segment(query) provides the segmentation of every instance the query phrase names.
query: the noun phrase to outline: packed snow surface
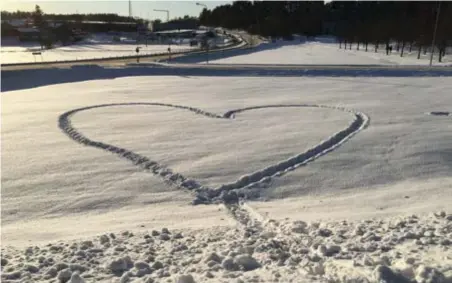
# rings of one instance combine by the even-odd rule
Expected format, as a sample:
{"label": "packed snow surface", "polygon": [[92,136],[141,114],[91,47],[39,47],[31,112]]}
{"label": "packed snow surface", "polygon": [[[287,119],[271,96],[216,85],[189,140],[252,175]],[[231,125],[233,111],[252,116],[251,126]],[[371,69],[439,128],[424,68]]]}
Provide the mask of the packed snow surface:
{"label": "packed snow surface", "polygon": [[[362,111],[370,117],[370,127],[358,134],[338,149],[312,163],[273,180],[271,185],[261,191],[261,196],[269,198],[291,197],[330,192],[373,191],[402,183],[432,182],[435,178],[450,178],[450,168],[448,142],[450,138],[450,117],[425,115],[425,112],[442,110],[451,103],[448,93],[449,81],[440,78],[282,78],[140,77],[64,84],[4,93],[2,99],[2,150],[3,166],[3,224],[49,216],[117,209],[152,202],[164,202],[167,194],[187,201],[192,197],[175,191],[153,176],[110,154],[75,143],[61,132],[58,126],[58,116],[71,109],[108,103],[157,102],[195,107],[220,115],[232,109],[269,104],[312,104],[336,106]],[[231,120],[214,119],[169,107],[128,105],[95,109],[76,114],[72,118],[73,126],[90,139],[123,147],[148,157],[207,186],[215,187],[294,156],[317,144],[346,127],[353,121],[353,114],[325,108],[284,108],[260,109],[239,113]],[[433,191],[441,192],[447,185],[443,181],[432,187]],[[447,201],[443,196],[438,201]]]}
{"label": "packed snow surface", "polygon": [[[2,92],[2,280],[40,281],[57,279],[62,282],[124,282],[138,278],[144,282],[260,282],[296,282],[301,278],[315,282],[374,282],[380,280],[399,282],[448,282],[451,278],[452,196],[449,191],[452,186],[450,141],[452,137],[450,115],[425,115],[429,113],[451,113],[451,82],[445,77],[286,77],[184,76],[145,76],[83,81],[83,76],[73,76],[78,82],[58,84],[42,70],[36,78],[31,75],[24,79],[48,80],[49,86]],[[232,203],[192,206],[197,192],[176,186],[172,177],[178,173],[211,189],[236,182],[248,184],[255,172],[277,172],[251,188],[256,194],[243,205]],[[310,153],[324,143],[327,147],[325,154],[290,167],[284,166],[291,158]],[[22,72],[2,74],[2,83],[15,82]],[[355,129],[348,139],[337,139],[338,133],[348,129]],[[61,127],[66,113],[73,128]],[[143,168],[143,161],[129,156],[146,157],[149,167]],[[357,122],[357,114],[362,114],[367,123]],[[118,148],[125,149],[119,154],[111,154]],[[222,195],[225,199],[234,197],[233,193]],[[87,72],[91,68],[79,68],[78,72]]]}
{"label": "packed snow surface", "polygon": [[[112,36],[95,35],[73,45],[65,46],[56,46],[55,48],[47,50],[41,50],[39,44],[30,42],[28,43],[18,42],[10,39],[2,42],[1,53],[1,64],[24,63],[62,61],[74,60],[93,59],[127,56],[136,56],[136,47],[140,47],[139,55],[147,55],[168,52],[168,47],[171,47],[171,52],[176,52],[193,50],[196,46],[190,47],[188,41],[176,40],[170,44],[161,42],[161,43],[149,41],[148,45],[143,41],[137,44],[135,40],[130,40],[124,39],[120,42],[116,42],[112,41]],[[33,52],[41,52],[41,55],[33,55]]]}
{"label": "packed snow surface", "polygon": [[[393,51],[389,56],[385,54],[385,49],[382,43],[375,53],[375,45],[369,45],[367,53],[364,46],[360,46],[360,50],[356,50],[356,44],[352,44],[352,49],[349,49],[349,44],[345,50],[343,44],[341,50],[338,43],[318,39],[313,41],[298,40],[290,41],[280,41],[263,43],[253,49],[253,53],[245,55],[231,57],[212,61],[213,63],[230,64],[303,64],[354,65],[429,65],[430,53],[421,52],[421,58],[417,60],[418,49],[414,47],[410,53],[409,48],[406,47],[402,58],[399,52]],[[436,51],[433,63],[436,65],[452,65],[452,59],[450,55],[446,55],[441,62],[438,62],[438,55]]]}

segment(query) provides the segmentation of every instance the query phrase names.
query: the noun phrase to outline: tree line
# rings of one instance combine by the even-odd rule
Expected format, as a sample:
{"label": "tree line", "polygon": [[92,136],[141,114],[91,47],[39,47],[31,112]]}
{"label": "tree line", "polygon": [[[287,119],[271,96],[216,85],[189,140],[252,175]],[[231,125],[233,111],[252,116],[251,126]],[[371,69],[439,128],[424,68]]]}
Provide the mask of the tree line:
{"label": "tree line", "polygon": [[[117,14],[107,13],[83,14],[49,14],[45,13],[47,14],[43,14],[43,19],[47,21],[89,21],[112,22],[136,22],[137,19],[126,16],[122,16]],[[35,11],[17,11],[15,12],[1,11],[1,16],[2,20],[23,19],[32,18],[36,12],[36,8]]]}
{"label": "tree line", "polygon": [[308,37],[325,34],[336,36],[341,47],[349,47],[353,43],[358,49],[363,48],[367,51],[369,43],[378,50],[379,46],[390,47],[391,43],[396,42],[394,48],[403,55],[403,51],[408,47],[410,52],[413,47],[417,48],[419,58],[421,51],[426,52],[432,41],[438,8],[440,9],[437,25],[437,31],[435,47],[439,50],[439,60],[445,53],[446,47],[452,45],[452,2],[422,1],[418,2],[404,1],[333,1],[328,3],[312,1],[236,1],[231,4],[218,6],[212,10],[204,9],[200,15],[200,24],[208,26],[219,26],[231,29],[243,29],[253,34],[290,39],[293,34],[300,34]]}
{"label": "tree line", "polygon": [[[121,15],[110,13],[81,14],[56,14],[42,13],[43,20],[48,21],[86,21],[109,22],[135,22],[139,23],[144,22],[147,20],[136,17],[121,16]],[[20,10],[13,12],[1,11],[1,20],[26,19],[33,19],[37,11],[35,6],[35,11],[20,11]],[[183,17],[172,18],[169,22],[172,23],[177,23],[187,21],[193,21],[198,22],[198,18],[187,15]],[[158,19],[153,22],[161,23],[161,20]],[[41,12],[43,11],[39,8]]]}
{"label": "tree line", "polygon": [[182,27],[185,26],[189,27],[193,27],[196,29],[199,25],[199,20],[197,17],[193,17],[186,15],[183,17],[179,17],[172,19],[167,22],[166,23],[174,25],[178,25]]}
{"label": "tree line", "polygon": [[[114,28],[116,22],[139,24],[145,22],[141,19],[137,19],[121,16],[114,14],[45,14],[38,4],[33,12],[27,12],[21,11],[11,12],[1,11],[2,20],[10,20],[17,19],[28,20],[29,27],[35,27],[37,31],[33,31],[24,33],[16,31],[16,28],[6,22],[2,22],[2,36],[13,36],[18,35],[20,40],[26,40],[31,41],[36,40],[41,44],[41,48],[51,48],[55,42],[60,42],[66,44],[82,39],[81,24],[86,21],[103,22],[107,24],[98,24],[94,26],[94,30]],[[136,32],[137,27],[133,26],[123,26]],[[51,22],[61,22],[58,26],[51,25]],[[90,25],[84,23],[83,26]]]}
{"label": "tree line", "polygon": [[[43,23],[50,21],[79,23],[87,21],[111,23],[133,23],[146,25],[149,21],[141,18],[135,17],[122,16],[115,14],[102,13],[92,14],[53,14],[43,13],[42,9],[37,4],[33,12],[21,11],[12,12],[2,11],[1,14],[2,20],[27,19],[30,19],[30,26],[43,27]],[[185,25],[199,27],[199,19],[196,17],[186,15],[183,17],[172,18],[167,24],[179,25],[183,27]],[[12,27],[8,25],[5,21],[2,25],[2,30],[12,29]],[[157,25],[162,24],[161,19],[157,19],[151,22]]]}
{"label": "tree line", "polygon": [[[51,48],[55,42],[61,42],[65,44],[82,39],[81,34],[88,31],[96,32],[121,31],[140,31],[139,27],[146,27],[148,22],[144,19],[127,17],[114,14],[45,14],[38,4],[33,12],[18,11],[14,12],[1,11],[2,20],[10,20],[17,19],[28,20],[30,27],[35,27],[37,31],[23,34],[19,32],[10,24],[3,22],[1,26],[1,36],[19,36],[19,40],[36,40],[40,42],[42,48]],[[183,17],[174,18],[168,22],[162,24],[160,20],[153,21],[155,25],[164,24],[169,27],[182,28],[186,26],[191,26],[195,28],[199,25],[199,21],[197,17],[191,17],[186,15]],[[61,22],[56,27],[50,24],[50,22]],[[92,23],[88,23],[85,21],[102,22],[106,24]],[[132,25],[122,25],[119,23],[132,23]],[[73,31],[78,30],[78,32]]]}

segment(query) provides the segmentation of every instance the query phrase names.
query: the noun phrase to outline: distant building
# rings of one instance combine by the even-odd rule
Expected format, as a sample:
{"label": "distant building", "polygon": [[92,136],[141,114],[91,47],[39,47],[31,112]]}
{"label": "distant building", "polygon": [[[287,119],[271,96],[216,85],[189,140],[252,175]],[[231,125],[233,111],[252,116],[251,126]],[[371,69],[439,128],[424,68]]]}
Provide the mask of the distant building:
{"label": "distant building", "polygon": [[38,41],[40,37],[40,32],[37,28],[33,27],[19,27],[21,28],[17,28],[19,40],[22,41]]}
{"label": "distant building", "polygon": [[91,21],[64,21],[67,23],[72,25],[76,28],[86,32],[92,33],[109,32],[113,31],[118,32],[137,32],[138,26],[137,22],[113,22]]}
{"label": "distant building", "polygon": [[4,37],[15,37],[19,36],[20,33],[19,32],[17,29],[17,28],[6,22],[2,22],[1,27],[1,36]]}
{"label": "distant building", "polygon": [[188,29],[185,29],[181,30],[169,30],[159,31],[155,31],[151,34],[158,36],[172,37],[185,38],[190,38],[195,36],[195,30]]}
{"label": "distant building", "polygon": [[[70,25],[72,29],[76,29],[82,32],[88,32],[92,33],[103,32],[115,31],[120,32],[137,32],[138,28],[138,24],[135,22],[113,22],[91,21],[76,21],[59,20],[57,21],[47,21],[47,25],[54,30],[64,24]],[[3,32],[7,31],[8,35],[18,35],[18,33],[25,33],[30,35],[34,33],[34,31],[25,29],[28,28],[33,28],[33,19],[13,19],[11,20],[2,20],[2,31],[2,36],[7,36]],[[140,29],[143,30],[148,29],[144,26],[140,26]]]}
{"label": "distant building", "polygon": [[178,30],[193,30],[198,28],[198,21],[189,19],[190,20],[183,20],[175,22],[167,22],[163,23],[157,22],[158,23],[153,22],[153,31],[157,31]]}
{"label": "distant building", "polygon": [[28,18],[24,19],[17,19],[3,20],[1,21],[2,25],[4,24],[8,24],[13,27],[16,28],[22,28],[29,27],[33,26],[33,21],[31,18]]}
{"label": "distant building", "polygon": [[50,39],[53,41],[60,41],[64,44],[80,40],[86,35],[86,33],[76,28],[72,24],[62,21],[47,21],[47,26],[45,29],[41,30],[33,25],[31,19],[17,19],[13,20],[4,20],[1,25],[2,31],[1,37],[15,37],[21,41],[38,41]]}

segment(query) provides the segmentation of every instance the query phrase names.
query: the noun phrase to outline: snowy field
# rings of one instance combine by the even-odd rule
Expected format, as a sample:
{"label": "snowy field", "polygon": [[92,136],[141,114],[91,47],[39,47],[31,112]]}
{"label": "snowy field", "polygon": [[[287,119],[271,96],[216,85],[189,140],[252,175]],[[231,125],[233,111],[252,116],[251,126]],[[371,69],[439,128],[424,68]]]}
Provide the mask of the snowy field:
{"label": "snowy field", "polygon": [[[447,94],[450,84],[442,78],[285,78],[135,77],[64,84],[2,93],[2,154],[4,165],[3,172],[3,223],[60,213],[54,204],[61,203],[61,213],[71,209],[83,211],[84,201],[74,202],[73,198],[78,195],[90,198],[100,188],[110,187],[111,197],[136,196],[132,188],[120,192],[120,188],[128,183],[107,181],[119,178],[117,171],[130,167],[130,172],[138,170],[125,161],[96,149],[79,145],[64,135],[58,127],[58,117],[65,112],[79,107],[110,103],[155,102],[196,107],[220,115],[229,110],[257,105],[302,104],[336,106],[357,110],[367,114],[371,121],[370,127],[358,134],[340,148],[305,167],[272,181],[274,185],[262,191],[264,197],[275,198],[355,190],[373,190],[411,181],[421,183],[425,180],[431,184],[435,178],[449,177],[448,141],[450,137],[450,118],[446,116],[430,116],[427,112],[444,110],[452,102]],[[73,126],[85,135],[95,140],[119,145],[153,159],[208,186],[215,187],[302,152],[349,125],[355,117],[350,113],[326,108],[275,108],[252,110],[237,114],[235,120],[214,119],[171,107],[122,105],[88,110],[75,114],[72,119]],[[138,203],[145,202],[147,193],[153,198],[153,188],[146,188],[146,194],[140,194]],[[111,203],[122,206],[136,204],[134,198]],[[156,178],[156,186],[164,192],[169,189]],[[155,179],[138,171],[132,176]],[[36,197],[44,193],[54,195],[54,199]],[[78,180],[86,171],[93,178]],[[110,194],[102,193],[98,197],[108,199]],[[224,152],[224,144],[230,144],[228,150]],[[29,201],[18,201],[19,195]],[[64,203],[66,197],[71,206]],[[225,90],[224,84],[231,86]],[[438,182],[438,190],[443,183]]]}
{"label": "snowy field", "polygon": [[[312,41],[300,42],[300,40],[288,41],[282,41],[263,43],[255,48],[257,52],[250,54],[212,61],[213,63],[230,64],[323,64],[334,65],[338,64],[349,65],[429,65],[430,53],[424,54],[422,51],[420,60],[417,59],[417,49],[413,49],[411,54],[406,47],[403,57],[400,57],[400,53],[395,52],[395,46],[391,55],[387,56],[383,45],[380,45],[377,53],[375,53],[373,44],[368,46],[368,52],[365,51],[364,46],[360,46],[360,51],[356,50],[356,46],[354,43],[351,50],[339,49],[339,44],[320,38],[316,41]],[[438,62],[438,55],[436,52],[433,63],[436,65],[452,65],[452,59],[451,55],[446,55],[441,63]]]}
{"label": "snowy field", "polygon": [[[451,68],[428,69],[416,66],[411,54],[403,58],[364,51],[342,50],[322,38],[322,42],[288,42],[264,43],[253,49],[238,49],[216,52],[209,55],[214,64],[165,64],[91,65],[2,72],[2,259],[2,280],[26,282],[54,281],[75,283],[90,282],[355,282],[452,283],[452,198],[451,117]],[[119,52],[129,44],[104,44],[101,38],[82,45],[58,48],[99,49]],[[207,58],[203,54],[173,59],[176,63],[201,63]],[[244,202],[237,204],[238,195]]]}
{"label": "snowy field", "polygon": [[[105,58],[125,56],[132,56],[136,55],[136,47],[140,47],[139,55],[147,55],[161,53],[168,53],[167,49],[171,45],[153,43],[149,42],[147,47],[144,41],[137,45],[134,40],[123,38],[121,42],[113,42],[111,36],[94,35],[84,41],[68,46],[56,46],[56,48],[48,50],[40,50],[40,46],[35,43],[21,43],[11,40],[2,43],[1,52],[1,64],[23,63],[40,62],[60,61]],[[171,46],[172,52],[188,51],[197,48],[196,46],[190,47],[188,41],[178,41],[174,42]],[[35,56],[32,51],[41,51],[42,55]]]}
{"label": "snowy field", "polygon": [[[440,273],[449,277],[452,263],[450,214],[428,215],[430,211],[450,210],[452,181],[451,172],[451,115],[426,115],[433,111],[451,111],[450,79],[430,77],[275,77],[195,76],[183,75],[123,77],[51,85],[2,93],[2,239],[4,279],[25,278],[36,281],[54,278],[84,277],[88,282],[111,282],[112,278],[140,277],[161,282],[193,276],[197,282],[229,282],[235,278],[241,282],[295,282],[302,276],[317,283],[328,278],[384,278],[387,261],[407,277],[419,280]],[[176,187],[167,176],[186,177],[212,189],[236,182],[250,184],[250,180],[242,176],[261,171],[276,173],[251,187],[254,198],[243,207],[219,204],[192,206],[196,193],[183,186]],[[311,162],[303,157],[324,147],[324,155]],[[130,162],[131,156],[147,158],[148,170],[143,170],[143,161]],[[294,166],[287,167],[284,161],[299,156]],[[55,243],[51,247],[23,249],[28,246],[41,246],[49,242]],[[24,267],[20,265],[21,254],[30,259]],[[280,106],[258,109],[244,109],[253,106]],[[357,121],[359,112],[369,121]],[[17,78],[2,75],[3,82]],[[350,135],[342,139],[343,131],[349,131]],[[224,114],[242,108],[233,115]],[[90,147],[82,145],[88,138]],[[104,107],[83,109],[95,105]],[[73,128],[68,130],[68,120]]]}

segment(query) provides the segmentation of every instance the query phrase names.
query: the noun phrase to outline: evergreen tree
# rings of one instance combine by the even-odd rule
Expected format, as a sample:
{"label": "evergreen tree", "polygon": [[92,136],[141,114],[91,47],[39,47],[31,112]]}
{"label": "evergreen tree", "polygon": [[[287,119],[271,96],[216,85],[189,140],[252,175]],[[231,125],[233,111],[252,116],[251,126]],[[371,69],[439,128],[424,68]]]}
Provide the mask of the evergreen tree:
{"label": "evergreen tree", "polygon": [[[414,2],[374,1],[334,1],[326,3],[315,1],[235,1],[231,4],[218,6],[212,10],[204,9],[201,13],[199,19],[202,25],[245,30],[253,34],[265,36],[290,38],[291,34],[301,34],[307,36],[314,36],[324,34],[327,29],[329,34],[336,36],[341,48],[351,48],[352,43],[359,50],[369,51],[368,44],[374,45],[374,50],[378,52],[378,47],[394,45],[394,49],[402,56],[416,47],[420,57],[420,49],[425,49],[431,44],[433,31],[439,2],[427,1]],[[443,56],[448,46],[452,46],[452,2],[441,2],[441,11],[438,23],[437,36],[435,44],[436,52]]]}
{"label": "evergreen tree", "polygon": [[35,8],[35,10],[32,15],[33,21],[34,26],[35,26],[40,29],[44,28],[45,26],[44,14],[39,5],[36,5]]}

